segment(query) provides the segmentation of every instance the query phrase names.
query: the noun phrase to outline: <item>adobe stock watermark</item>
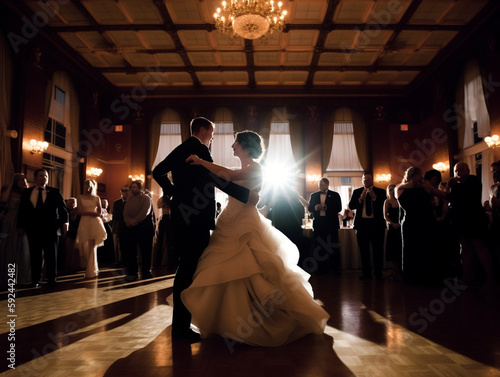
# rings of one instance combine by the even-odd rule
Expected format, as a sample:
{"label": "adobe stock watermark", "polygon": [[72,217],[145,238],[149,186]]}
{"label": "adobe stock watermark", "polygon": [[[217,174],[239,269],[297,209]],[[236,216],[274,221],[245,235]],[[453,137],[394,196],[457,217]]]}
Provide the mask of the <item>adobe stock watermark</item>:
{"label": "adobe stock watermark", "polygon": [[[358,48],[362,48],[368,46],[371,40],[379,35],[383,27],[389,25],[394,18],[394,16],[402,12],[402,3],[398,0],[390,0],[387,4],[386,8],[378,11],[370,13],[374,20],[366,23],[363,30],[356,26],[353,30],[360,32],[360,38],[357,44]],[[344,53],[349,54],[352,50],[352,46],[344,42],[342,42],[339,47],[343,50]]]}
{"label": "adobe stock watermark", "polygon": [[[426,138],[422,140],[418,139],[414,139],[415,148],[410,152],[407,159],[401,155],[397,156],[400,161],[404,161],[399,164],[397,173],[403,176],[406,169],[412,166],[418,167],[422,165],[426,159],[432,155],[436,150],[437,147],[448,142],[448,135],[444,128],[438,127],[431,131],[430,138]],[[452,107],[445,110],[442,117],[443,121],[449,125],[450,130],[455,131],[458,129],[458,124],[460,119],[466,119],[466,110],[464,106],[456,103],[454,103]],[[486,79],[482,77],[482,83],[484,96],[487,100],[500,86],[500,82],[494,81],[491,72]],[[477,105],[479,101],[473,101]]]}
{"label": "adobe stock watermark", "polygon": [[[113,101],[110,106],[111,111],[116,115],[120,121],[126,120],[131,111],[135,110],[147,97],[148,92],[154,90],[163,81],[156,73],[162,72],[158,66],[154,67],[144,67],[148,73],[143,78],[141,84],[132,88],[129,94],[122,93],[121,96]],[[79,141],[77,150],[73,151],[75,165],[79,163],[79,156],[85,156],[91,154],[94,147],[102,143],[105,135],[114,132],[115,121],[107,117],[101,119],[97,128],[82,131],[82,140]]]}
{"label": "adobe stock watermark", "polygon": [[[38,376],[48,365],[48,361],[43,356],[69,345],[69,338],[72,333],[80,329],[81,327],[76,321],[68,321],[64,326],[60,332],[54,333],[50,332],[46,334],[46,343],[40,348],[32,348],[31,351],[33,358],[32,362],[28,365],[24,364],[16,368],[21,376]],[[79,316],[84,317],[84,327],[94,322],[97,316],[96,313],[100,312],[104,309],[101,306],[96,308],[90,309],[78,313]]]}
{"label": "adobe stock watermark", "polygon": [[420,306],[417,312],[412,313],[408,320],[411,326],[418,327],[416,331],[421,334],[423,332],[427,329],[429,322],[434,322],[437,318],[440,315],[446,310],[446,306],[454,302],[468,287],[467,285],[460,284],[457,279],[453,279],[453,283],[449,280],[445,278],[444,283],[446,287],[441,290],[440,297],[433,300],[425,307]]}
{"label": "adobe stock watermark", "polygon": [[224,333],[223,335],[224,341],[229,349],[230,353],[234,353],[234,346],[240,343],[244,343],[246,339],[250,338],[259,327],[263,325],[264,321],[272,317],[278,307],[282,305],[287,299],[283,292],[278,290],[271,294],[269,299],[262,302],[253,301],[252,305],[255,309],[248,314],[246,318],[239,316],[237,319],[237,325],[235,330],[236,334]]}
{"label": "adobe stock watermark", "polygon": [[23,23],[21,30],[22,36],[10,31],[7,35],[7,37],[16,55],[20,50],[20,46],[28,44],[30,40],[38,34],[40,28],[45,27],[49,22],[51,18],[55,17],[59,13],[60,5],[64,5],[70,2],[70,0],[51,0],[41,1],[41,0],[37,2],[37,6],[41,9],[35,12],[30,21],[25,15],[21,19]]}
{"label": "adobe stock watermark", "polygon": [[325,262],[330,258],[336,253],[340,253],[340,242],[332,240],[331,235],[328,235],[326,240],[321,237],[315,237],[315,246],[312,255],[307,257],[303,259],[301,267],[308,273],[313,273],[319,269],[319,265],[323,262]]}

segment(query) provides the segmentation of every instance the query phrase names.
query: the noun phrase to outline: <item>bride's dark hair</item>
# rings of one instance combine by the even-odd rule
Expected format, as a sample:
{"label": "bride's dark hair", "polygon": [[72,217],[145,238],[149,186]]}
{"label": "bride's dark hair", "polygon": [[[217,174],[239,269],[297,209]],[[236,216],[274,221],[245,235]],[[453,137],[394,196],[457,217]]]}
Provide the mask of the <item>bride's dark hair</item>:
{"label": "bride's dark hair", "polygon": [[253,131],[246,130],[236,134],[236,140],[243,148],[249,152],[250,156],[254,159],[259,159],[265,151],[263,138],[257,133]]}

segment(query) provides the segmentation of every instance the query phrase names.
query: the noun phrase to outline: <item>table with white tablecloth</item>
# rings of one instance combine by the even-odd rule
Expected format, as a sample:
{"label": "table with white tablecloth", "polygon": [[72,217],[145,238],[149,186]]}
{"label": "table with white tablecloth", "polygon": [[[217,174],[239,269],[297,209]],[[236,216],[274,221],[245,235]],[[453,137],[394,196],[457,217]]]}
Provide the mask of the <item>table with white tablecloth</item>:
{"label": "table with white tablecloth", "polygon": [[356,231],[352,228],[340,228],[338,233],[339,237],[340,250],[341,254],[341,262],[342,270],[357,269],[362,269],[361,260],[357,242],[356,237]]}

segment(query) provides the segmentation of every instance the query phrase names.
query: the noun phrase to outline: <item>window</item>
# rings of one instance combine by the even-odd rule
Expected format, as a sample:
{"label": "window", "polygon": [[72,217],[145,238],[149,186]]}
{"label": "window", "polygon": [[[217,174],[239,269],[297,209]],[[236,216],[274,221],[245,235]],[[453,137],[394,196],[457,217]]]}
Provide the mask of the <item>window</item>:
{"label": "window", "polygon": [[239,159],[234,156],[232,147],[235,137],[232,120],[231,122],[223,121],[225,122],[215,122],[214,137],[211,146],[211,151],[213,159],[215,163],[232,169],[239,168],[241,165]]}
{"label": "window", "polygon": [[289,122],[271,122],[271,128],[268,149],[265,164],[269,167],[275,167],[284,168],[285,170],[295,166],[295,160],[293,156],[290,139]]}
{"label": "window", "polygon": [[44,133],[44,140],[54,145],[64,149],[66,148],[66,130],[65,126],[61,123],[49,117]]}
{"label": "window", "polygon": [[42,167],[47,170],[48,174],[49,181],[49,185],[60,188],[63,187],[64,176],[65,166],[65,159],[47,153],[43,153],[42,160]]}
{"label": "window", "polygon": [[326,174],[330,181],[330,188],[338,193],[341,197],[343,207],[346,208],[349,202],[353,189],[361,186],[361,180],[363,172],[356,150],[352,122],[342,121],[344,122],[334,122],[334,130],[332,148]]}
{"label": "window", "polygon": [[160,135],[157,155],[153,166],[156,166],[160,162],[174,149],[181,144],[181,130],[179,122],[166,122],[161,124],[160,129]]}
{"label": "window", "polygon": [[59,87],[55,86],[54,95],[54,100],[63,105],[65,105],[65,92],[61,89]]}
{"label": "window", "polygon": [[482,141],[484,137],[489,135],[490,131],[490,121],[488,112],[486,108],[482,84],[480,75],[477,75],[476,77],[465,83],[464,93],[465,121],[464,148],[471,146]]}
{"label": "window", "polygon": [[[180,122],[162,122],[160,128],[160,133],[159,140],[158,149],[155,160],[152,167],[155,167],[159,163],[174,149],[181,144],[181,129]],[[155,194],[160,192],[160,188],[156,181],[152,180],[152,190]]]}

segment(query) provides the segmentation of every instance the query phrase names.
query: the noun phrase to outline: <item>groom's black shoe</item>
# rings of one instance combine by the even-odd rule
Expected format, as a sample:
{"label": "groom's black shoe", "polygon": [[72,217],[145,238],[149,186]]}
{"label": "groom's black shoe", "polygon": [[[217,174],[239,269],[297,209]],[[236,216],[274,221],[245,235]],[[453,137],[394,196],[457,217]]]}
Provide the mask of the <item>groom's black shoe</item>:
{"label": "groom's black shoe", "polygon": [[172,339],[181,340],[185,340],[193,342],[197,342],[201,341],[201,337],[200,334],[190,329],[182,331],[172,331]]}

